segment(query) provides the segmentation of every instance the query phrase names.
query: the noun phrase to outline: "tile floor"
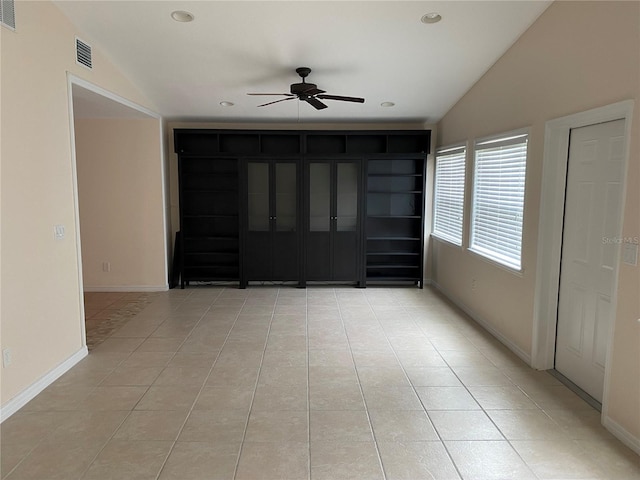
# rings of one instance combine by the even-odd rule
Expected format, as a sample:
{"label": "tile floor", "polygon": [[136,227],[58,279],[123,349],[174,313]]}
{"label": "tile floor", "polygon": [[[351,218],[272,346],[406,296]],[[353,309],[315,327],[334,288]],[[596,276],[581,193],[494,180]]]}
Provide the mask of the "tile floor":
{"label": "tile floor", "polygon": [[547,373],[533,371],[461,313],[450,307],[435,291],[403,288],[251,288],[244,290],[208,287],[176,290],[149,296],[149,303],[72,369],[2,425],[2,478],[10,480],[99,479],[259,480],[498,479],[640,479],[639,458],[600,426],[599,414]]}

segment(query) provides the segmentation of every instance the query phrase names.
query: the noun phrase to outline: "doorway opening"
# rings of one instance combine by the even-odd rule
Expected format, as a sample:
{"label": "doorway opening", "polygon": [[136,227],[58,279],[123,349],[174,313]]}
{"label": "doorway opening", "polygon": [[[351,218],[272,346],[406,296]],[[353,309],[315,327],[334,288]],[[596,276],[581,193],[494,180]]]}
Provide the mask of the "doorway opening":
{"label": "doorway opening", "polygon": [[[71,126],[71,140],[79,271],[80,307],[82,314],[82,336],[89,350],[104,340],[116,329],[147,304],[149,291],[166,289],[163,285],[148,287],[127,283],[127,272],[118,272],[119,265],[124,263],[123,257],[113,253],[126,251],[127,233],[126,214],[122,213],[122,198],[130,198],[133,204],[140,203],[132,191],[132,183],[120,181],[127,176],[124,170],[129,167],[118,157],[118,149],[110,151],[111,145],[129,141],[128,148],[136,150],[135,142],[117,136],[117,132],[129,128],[135,129],[138,122],[146,122],[146,131],[153,132],[141,141],[148,142],[151,137],[158,154],[155,160],[157,183],[154,187],[158,200],[155,224],[158,231],[167,232],[164,172],[161,117],[152,112],[74,76],[68,75],[68,85]],[[160,273],[166,279],[167,264],[161,260],[166,258],[166,235],[162,235],[159,248],[165,250],[158,256]]]}

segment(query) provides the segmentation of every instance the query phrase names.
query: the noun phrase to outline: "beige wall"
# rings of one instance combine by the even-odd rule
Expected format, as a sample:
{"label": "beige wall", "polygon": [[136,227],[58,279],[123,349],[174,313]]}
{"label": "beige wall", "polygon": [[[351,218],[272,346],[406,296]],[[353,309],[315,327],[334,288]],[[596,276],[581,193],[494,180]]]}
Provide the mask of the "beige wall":
{"label": "beige wall", "polygon": [[[571,2],[557,1],[549,7],[533,25],[447,114],[438,125],[439,138],[436,145],[441,146],[524,127],[531,127],[527,173],[523,243],[523,274],[519,276],[495,266],[468,251],[439,242],[434,253],[434,277],[440,287],[488,323],[526,356],[532,352],[533,310],[536,269],[538,226],[545,124],[548,120],[629,99],[635,100],[623,232],[625,237],[638,237],[640,230],[640,169],[638,135],[640,124],[640,2]],[[640,439],[640,324],[640,268],[620,265],[610,389],[606,402],[610,418],[636,439]],[[465,212],[468,226],[471,197],[467,195]],[[472,292],[471,281],[477,279],[477,288]],[[468,174],[467,192],[472,180]]]}
{"label": "beige wall", "polygon": [[[163,211],[160,207],[163,203],[160,128],[158,119],[85,119],[75,119],[75,135],[82,255],[83,281],[86,290],[161,290],[167,288],[167,274],[165,270],[165,242]],[[103,271],[103,262],[110,263],[110,272]]]}
{"label": "beige wall", "polygon": [[[142,94],[94,48],[94,70],[90,71],[75,64],[74,35],[84,38],[50,1],[17,1],[16,6],[16,32],[0,27],[2,73],[1,136],[2,176],[1,180],[2,230],[1,234],[2,258],[1,347],[12,349],[14,364],[2,371],[1,402],[3,409],[8,402],[83,348],[81,304],[75,222],[73,167],[71,153],[71,134],[67,76],[69,72],[139,104],[151,107]],[[53,229],[58,223],[66,226],[66,239],[54,241]]]}

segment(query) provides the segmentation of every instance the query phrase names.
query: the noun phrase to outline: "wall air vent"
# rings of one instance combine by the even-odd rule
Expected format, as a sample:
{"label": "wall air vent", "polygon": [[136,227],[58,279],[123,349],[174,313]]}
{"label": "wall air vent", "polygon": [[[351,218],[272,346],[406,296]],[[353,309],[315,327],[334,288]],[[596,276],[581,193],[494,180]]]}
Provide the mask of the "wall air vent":
{"label": "wall air vent", "polygon": [[15,0],[0,0],[0,23],[5,26],[11,29],[15,30]]}
{"label": "wall air vent", "polygon": [[77,63],[87,68],[92,69],[92,48],[90,45],[76,37],[75,39],[76,43],[76,63]]}

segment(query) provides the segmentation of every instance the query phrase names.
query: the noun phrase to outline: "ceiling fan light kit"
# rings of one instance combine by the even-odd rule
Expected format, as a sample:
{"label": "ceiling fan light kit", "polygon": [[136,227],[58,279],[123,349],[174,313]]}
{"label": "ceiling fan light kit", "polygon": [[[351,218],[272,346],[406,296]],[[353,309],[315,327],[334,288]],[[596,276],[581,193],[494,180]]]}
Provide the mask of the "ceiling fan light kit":
{"label": "ceiling fan light kit", "polygon": [[300,101],[305,101],[318,110],[326,109],[328,106],[320,100],[325,100],[344,101],[356,103],[364,103],[364,98],[356,97],[350,97],[326,94],[326,91],[319,89],[316,84],[306,82],[306,78],[312,72],[309,67],[300,67],[296,69],[296,73],[301,77],[302,81],[290,85],[290,93],[248,93],[248,95],[258,96],[267,95],[286,96],[281,99],[259,105],[257,107],[262,107],[289,100],[297,99]]}

